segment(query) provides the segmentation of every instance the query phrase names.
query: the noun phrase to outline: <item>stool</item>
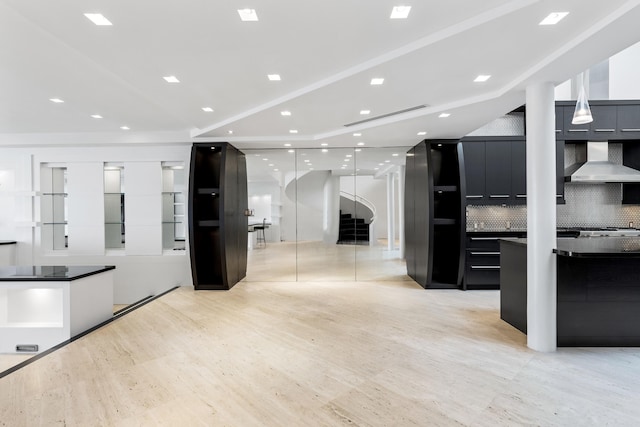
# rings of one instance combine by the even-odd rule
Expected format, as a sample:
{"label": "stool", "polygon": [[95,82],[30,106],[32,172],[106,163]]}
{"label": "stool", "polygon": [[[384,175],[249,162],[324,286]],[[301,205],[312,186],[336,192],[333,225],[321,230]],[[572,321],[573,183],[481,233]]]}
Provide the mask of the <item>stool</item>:
{"label": "stool", "polygon": [[266,225],[266,217],[263,221],[262,225],[258,225],[253,227],[253,229],[257,232],[256,239],[256,246],[260,246],[262,243],[266,249],[266,237],[265,233]]}

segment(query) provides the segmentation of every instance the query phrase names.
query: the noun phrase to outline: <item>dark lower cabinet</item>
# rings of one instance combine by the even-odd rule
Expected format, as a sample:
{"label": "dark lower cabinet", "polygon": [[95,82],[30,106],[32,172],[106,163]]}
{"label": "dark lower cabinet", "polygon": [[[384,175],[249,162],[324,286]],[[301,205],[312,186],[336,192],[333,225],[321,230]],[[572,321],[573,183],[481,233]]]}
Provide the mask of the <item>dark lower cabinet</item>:
{"label": "dark lower cabinet", "polygon": [[228,143],[195,143],[192,148],[189,184],[190,191],[189,206],[189,229],[192,278],[196,290],[228,290],[246,276],[248,223],[245,213],[248,204],[247,191],[246,160],[244,154]]}
{"label": "dark lower cabinet", "polygon": [[476,232],[466,232],[466,245],[465,270],[463,284],[463,289],[467,290],[480,289],[500,289],[500,262],[501,258],[500,247],[500,239],[509,238],[519,238],[526,237],[526,232],[522,231],[489,231],[485,232],[480,231]]}
{"label": "dark lower cabinet", "polygon": [[425,140],[409,150],[406,164],[405,205],[405,238],[407,269],[408,275],[425,288],[458,288],[462,282],[464,267],[465,194],[464,167],[462,146],[458,140]]}

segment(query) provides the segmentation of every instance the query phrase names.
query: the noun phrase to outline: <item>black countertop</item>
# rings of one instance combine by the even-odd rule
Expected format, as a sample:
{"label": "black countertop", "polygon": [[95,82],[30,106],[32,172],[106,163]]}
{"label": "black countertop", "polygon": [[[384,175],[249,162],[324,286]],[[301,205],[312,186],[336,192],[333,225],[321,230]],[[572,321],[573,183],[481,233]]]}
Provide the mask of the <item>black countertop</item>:
{"label": "black countertop", "polygon": [[16,241],[8,240],[0,240],[0,245],[7,245],[14,244],[18,243]]}
{"label": "black countertop", "polygon": [[12,266],[8,267],[0,267],[0,282],[31,281],[71,281],[103,272],[115,269],[115,266]]}
{"label": "black countertop", "polygon": [[[557,248],[552,251],[559,256],[574,257],[601,258],[640,258],[640,237],[583,237],[579,238],[557,239]],[[504,242],[510,244],[523,245],[527,245],[527,239],[522,238],[520,239],[505,239]]]}

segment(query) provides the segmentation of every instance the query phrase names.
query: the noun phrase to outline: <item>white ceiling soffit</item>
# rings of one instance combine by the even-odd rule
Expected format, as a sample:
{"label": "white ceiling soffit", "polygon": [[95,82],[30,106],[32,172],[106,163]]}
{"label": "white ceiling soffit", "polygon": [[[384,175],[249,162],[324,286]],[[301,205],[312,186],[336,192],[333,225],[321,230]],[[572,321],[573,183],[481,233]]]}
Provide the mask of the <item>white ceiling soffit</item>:
{"label": "white ceiling soffit", "polygon": [[[297,147],[317,147],[321,141],[334,146],[354,146],[357,140],[369,146],[410,146],[422,138],[416,133],[426,131],[428,137],[460,137],[524,103],[525,86],[536,81],[560,82],[639,41],[640,0],[485,0],[413,1],[410,16],[403,20],[388,19],[395,1],[331,0],[310,3],[290,0],[242,5],[256,8],[259,22],[240,22],[234,3],[203,0],[175,3],[152,0],[79,2],[0,0],[0,107],[0,145],[62,143],[77,144],[213,141],[229,141],[240,148],[280,146],[287,141]],[[556,26],[542,27],[537,24],[550,12],[569,11],[568,16]],[[114,25],[99,28],[83,16],[90,11],[103,13]],[[491,79],[483,84],[472,81],[478,74],[491,74]],[[166,83],[161,77],[175,75],[181,83]],[[385,78],[383,85],[370,86],[371,78]],[[281,74],[282,81],[268,81],[267,74]],[[381,117],[352,126],[344,126],[373,117]],[[54,105],[50,98],[61,98],[66,102]],[[392,115],[423,104],[427,107]],[[452,115],[445,119],[437,118],[442,111]],[[280,116],[283,110],[291,111],[291,116]],[[99,113],[103,119],[90,118]]]}

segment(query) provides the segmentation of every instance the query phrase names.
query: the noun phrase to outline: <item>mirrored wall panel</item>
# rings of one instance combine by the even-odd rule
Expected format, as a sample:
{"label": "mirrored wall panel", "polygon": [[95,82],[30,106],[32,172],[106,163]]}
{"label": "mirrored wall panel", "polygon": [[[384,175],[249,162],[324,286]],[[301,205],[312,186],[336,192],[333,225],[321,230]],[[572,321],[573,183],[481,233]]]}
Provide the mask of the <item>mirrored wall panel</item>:
{"label": "mirrored wall panel", "polygon": [[163,250],[178,251],[185,250],[186,229],[185,226],[185,208],[186,176],[182,162],[163,162],[162,167],[162,234]]}
{"label": "mirrored wall panel", "polygon": [[106,249],[123,249],[125,246],[125,205],[124,182],[124,166],[117,164],[105,164],[104,171],[104,196],[105,230],[105,245]]}
{"label": "mirrored wall panel", "polygon": [[41,214],[41,243],[44,248],[50,250],[63,250],[68,247],[67,204],[67,168],[62,166],[58,166],[43,164],[41,170],[41,200],[40,204]]}

